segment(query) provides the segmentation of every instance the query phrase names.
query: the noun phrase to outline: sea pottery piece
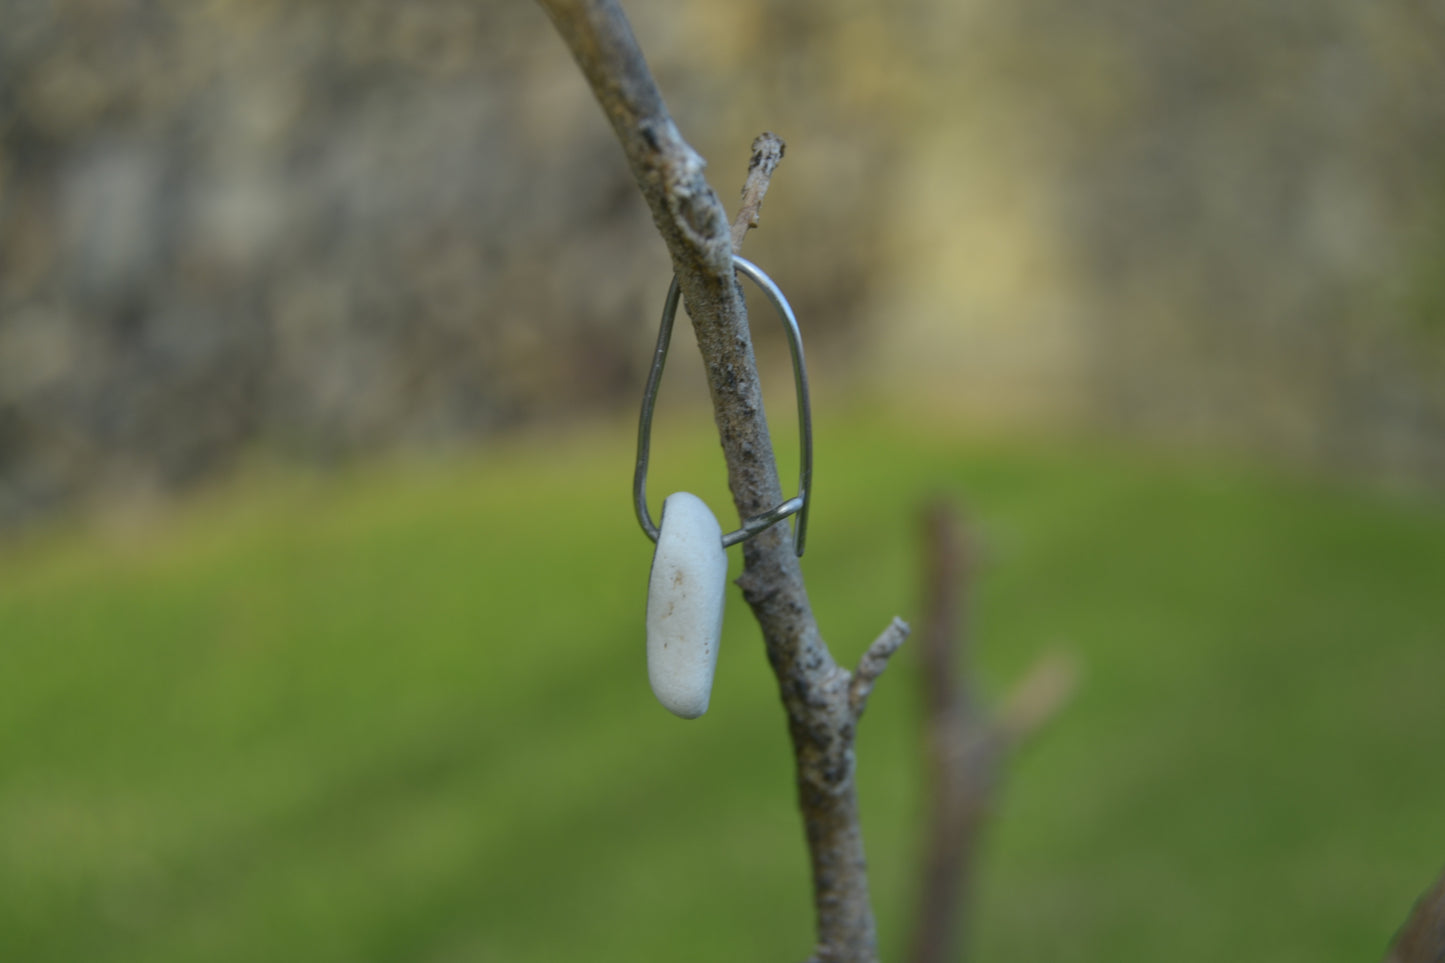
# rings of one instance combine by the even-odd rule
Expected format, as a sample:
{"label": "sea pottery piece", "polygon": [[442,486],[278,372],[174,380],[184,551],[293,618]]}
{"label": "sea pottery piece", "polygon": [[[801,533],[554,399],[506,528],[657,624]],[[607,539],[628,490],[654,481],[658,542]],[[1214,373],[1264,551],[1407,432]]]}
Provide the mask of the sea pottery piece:
{"label": "sea pottery piece", "polygon": [[646,617],[648,673],[653,693],[666,709],[685,719],[697,718],[707,711],[714,677],[723,618],[727,565],[719,522],[700,497],[680,491],[666,498],[650,578]]}

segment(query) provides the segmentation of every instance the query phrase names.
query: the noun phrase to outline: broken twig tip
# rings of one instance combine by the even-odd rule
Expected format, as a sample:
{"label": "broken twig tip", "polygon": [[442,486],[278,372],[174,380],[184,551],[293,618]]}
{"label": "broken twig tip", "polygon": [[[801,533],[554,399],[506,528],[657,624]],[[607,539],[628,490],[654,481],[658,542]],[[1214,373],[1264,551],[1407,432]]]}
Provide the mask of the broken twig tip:
{"label": "broken twig tip", "polygon": [[758,226],[761,206],[770,185],[771,177],[785,153],[785,142],[772,132],[763,132],[752,143],[747,179],[741,191],[741,206],[731,228],[734,253],[739,252],[748,230]]}
{"label": "broken twig tip", "polygon": [[875,639],[862,656],[849,687],[849,704],[855,718],[861,717],[874,685],[886,668],[891,657],[899,650],[911,631],[909,624],[896,616],[887,628]]}

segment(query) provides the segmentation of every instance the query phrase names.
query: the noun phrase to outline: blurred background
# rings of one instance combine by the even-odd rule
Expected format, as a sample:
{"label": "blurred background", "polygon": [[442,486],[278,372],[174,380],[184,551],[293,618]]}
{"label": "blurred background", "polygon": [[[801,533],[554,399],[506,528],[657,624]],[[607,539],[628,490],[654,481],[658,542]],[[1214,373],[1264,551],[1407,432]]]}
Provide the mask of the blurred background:
{"label": "blurred background", "polygon": [[[0,953],[19,959],[477,959],[802,958],[811,924],[781,716],[748,614],[734,598],[714,711],[686,726],[649,702],[640,645],[648,551],[627,506],[634,418],[669,265],[608,126],[539,7],[500,0],[0,0]],[[916,615],[916,505],[941,490],[968,506],[986,550],[976,624],[987,689],[997,692],[1043,645],[1065,640],[1088,668],[1079,702],[1018,764],[983,871],[980,959],[1370,959],[1445,860],[1445,510],[1445,9],[1416,2],[1029,0],[633,2],[626,7],[670,107],[731,212],[755,134],[771,128],[789,145],[746,253],[778,280],[800,314],[817,400],[818,498],[807,566],[824,633],[847,664],[894,614]],[[905,656],[876,694],[860,747],[864,808],[885,950],[904,946],[918,807],[916,670]],[[680,330],[664,395],[651,488],[728,499],[694,351]],[[787,379],[786,349],[769,319],[756,332],[772,398]],[[792,465],[790,414],[775,409],[783,465]]]}

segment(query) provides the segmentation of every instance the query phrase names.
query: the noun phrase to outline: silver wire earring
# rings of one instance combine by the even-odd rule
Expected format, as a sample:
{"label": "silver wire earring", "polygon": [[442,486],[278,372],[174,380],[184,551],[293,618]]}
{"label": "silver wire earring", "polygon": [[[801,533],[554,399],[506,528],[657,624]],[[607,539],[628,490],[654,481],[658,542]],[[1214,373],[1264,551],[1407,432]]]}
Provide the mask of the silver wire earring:
{"label": "silver wire earring", "polygon": [[654,693],[664,707],[684,718],[696,718],[706,711],[710,698],[721,629],[727,566],[724,548],[745,541],[795,513],[794,550],[800,558],[804,552],[808,511],[811,498],[812,452],[811,412],[800,330],[792,309],[776,284],[757,265],[734,255],[734,266],[762,290],[785,324],[796,385],[799,418],[800,470],[798,494],[768,511],[744,521],[739,529],[724,535],[715,516],[698,497],[681,491],[665,499],[660,528],[653,523],[647,504],[646,485],[652,418],[681,292],[674,276],[665,302],[657,344],[642,403],[633,491],[636,515],[643,532],[657,545],[650,574],[647,610],[647,643],[649,678]]}

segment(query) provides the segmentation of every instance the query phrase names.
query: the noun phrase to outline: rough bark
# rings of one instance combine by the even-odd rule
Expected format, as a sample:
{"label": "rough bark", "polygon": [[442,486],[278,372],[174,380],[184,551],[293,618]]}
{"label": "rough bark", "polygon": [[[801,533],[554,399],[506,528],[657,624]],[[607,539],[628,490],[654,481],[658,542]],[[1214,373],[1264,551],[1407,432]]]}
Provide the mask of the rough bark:
{"label": "rough bark", "polygon": [[[733,241],[725,211],[704,177],[704,161],[682,138],[667,111],[625,17],[615,0],[538,0],[566,42],[612,126],[669,252],[705,365],[717,427],[728,467],[730,489],[740,518],[750,518],[781,502],[782,495],[765,415],[744,302],[732,268]],[[872,963],[877,960],[875,923],[871,906],[855,788],[854,734],[863,701],[850,699],[853,674],[836,664],[819,632],[786,525],[776,526],[744,543],[745,570],[737,581],[762,630],[768,660],[777,678],[795,754],[797,786],[811,862],[817,928],[816,963]],[[882,664],[869,668],[870,687]],[[893,635],[907,631],[900,622]]]}

